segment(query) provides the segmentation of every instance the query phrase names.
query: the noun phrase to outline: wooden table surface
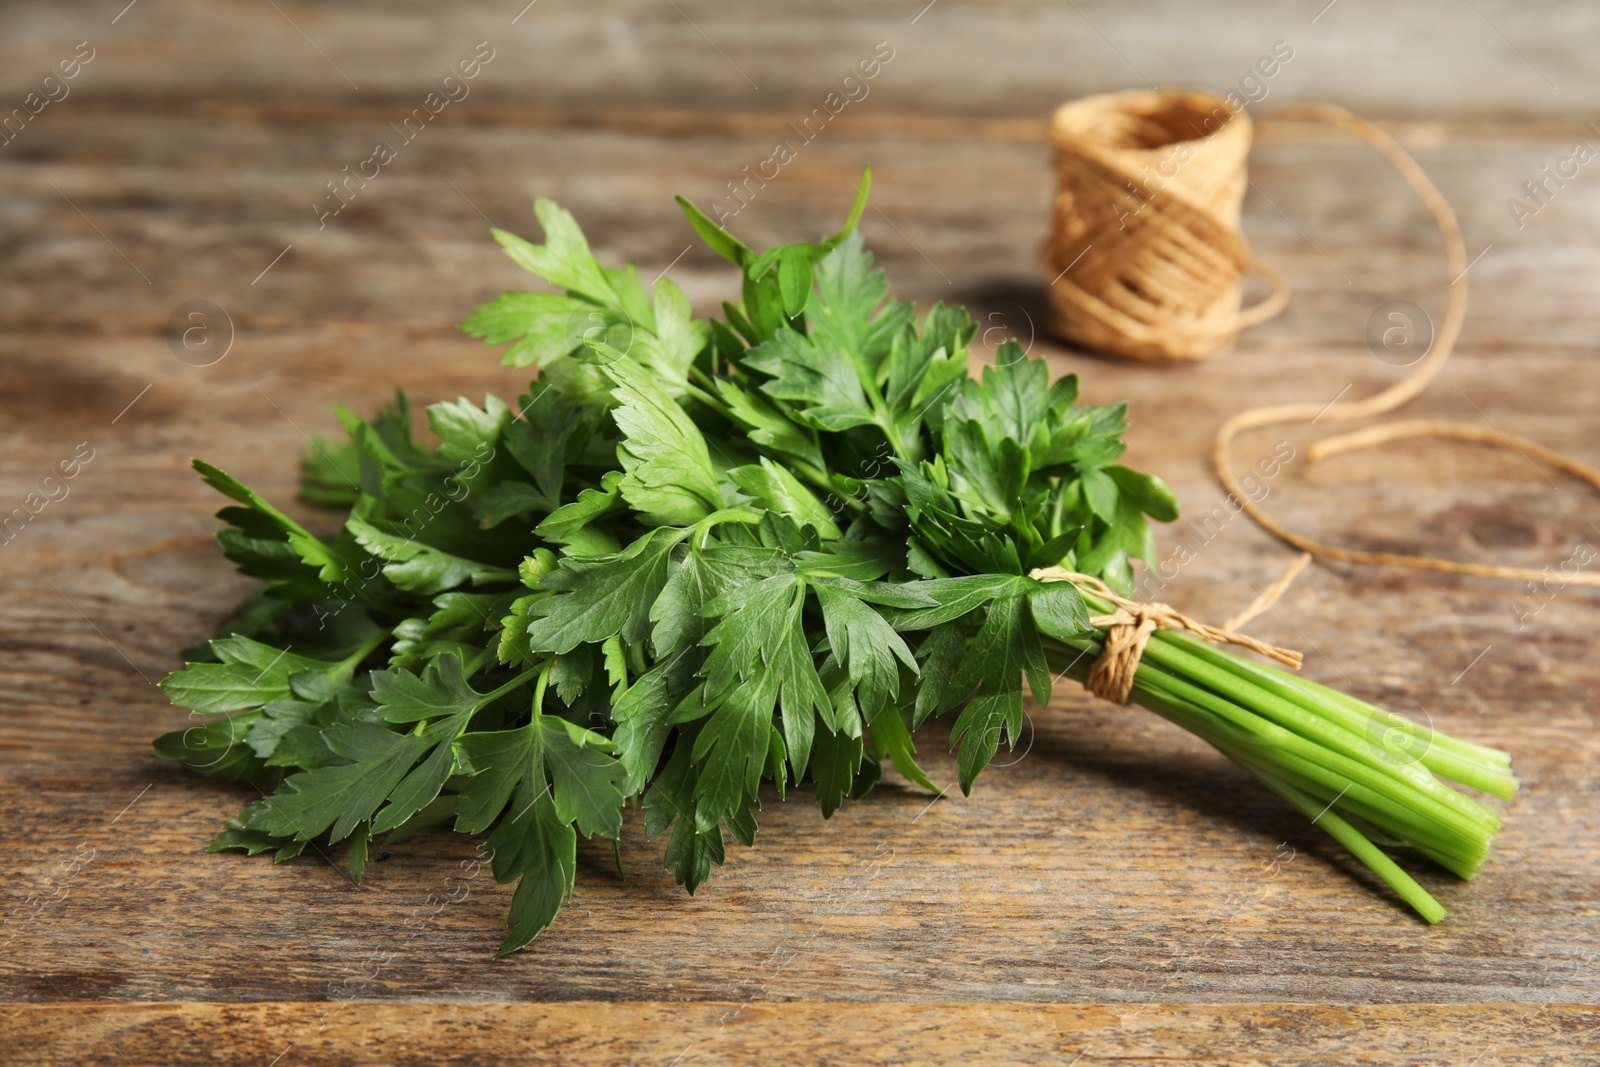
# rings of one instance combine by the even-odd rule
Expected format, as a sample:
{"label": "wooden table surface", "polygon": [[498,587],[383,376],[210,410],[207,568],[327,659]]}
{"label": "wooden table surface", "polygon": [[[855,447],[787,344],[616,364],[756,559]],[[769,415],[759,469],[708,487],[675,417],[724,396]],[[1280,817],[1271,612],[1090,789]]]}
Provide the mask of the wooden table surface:
{"label": "wooden table surface", "polygon": [[[1314,566],[1254,632],[1307,651],[1306,674],[1513,754],[1524,785],[1491,863],[1470,885],[1424,866],[1419,878],[1452,912],[1435,928],[1415,920],[1314,828],[1204,745],[1151,715],[1068,693],[1030,715],[1028,742],[964,797],[934,802],[895,779],[824,824],[805,794],[768,805],[758,848],[741,849],[693,900],[677,891],[633,818],[623,832],[624,882],[598,847],[583,851],[574,900],[531,950],[491,963],[510,891],[460,874],[472,843],[443,833],[380,849],[361,888],[316,854],[285,864],[202,850],[246,796],[153,758],[148,740],[185,720],[153,686],[248,588],[210,543],[219,501],[187,468],[201,454],[289,507],[305,437],[335,432],[334,404],[370,411],[399,383],[419,402],[518,389],[522,379],[452,325],[490,294],[525,283],[488,238],[486,220],[536,237],[530,199],[548,194],[575,211],[603,259],[670,273],[702,310],[736,292],[729,269],[691,239],[670,195],[711,201],[882,40],[895,53],[875,80],[730,223],[751,244],[807,238],[837,224],[863,162],[878,179],[863,229],[900,296],[971,304],[988,348],[1011,335],[1082,378],[1090,400],[1132,400],[1131,460],[1168,478],[1191,516],[1222,500],[1203,460],[1216,425],[1246,403],[1362,397],[1405,373],[1373,357],[1363,333],[1378,304],[1412,299],[1438,317],[1448,279],[1425,211],[1375,156],[1328,133],[1285,129],[1265,135],[1252,158],[1246,235],[1296,288],[1291,308],[1213,364],[1163,372],[1056,347],[1040,330],[1043,287],[1032,263],[1051,193],[1044,122],[1060,99],[1153,81],[1228,89],[1279,39],[1295,49],[1253,112],[1292,100],[1334,100],[1390,123],[1457,208],[1469,243],[1471,308],[1459,355],[1409,414],[1482,422],[1597,461],[1600,161],[1534,203],[1521,189],[1581,143],[1600,146],[1594,5],[1270,3],[1228,13],[1191,4],[953,0],[771,5],[495,0],[430,8],[362,3],[101,1],[0,7],[0,111],[21,104],[59,60],[93,52],[67,87],[0,150],[0,514],[22,505],[57,461],[93,453],[69,488],[0,547],[0,1040],[0,1060],[18,1064],[941,1063],[1600,1063],[1600,782],[1593,696],[1600,684],[1596,595],[1369,568]],[[1334,543],[1544,566],[1600,540],[1600,505],[1579,486],[1512,455],[1424,441],[1312,465],[1303,458],[1316,428],[1241,441],[1241,463],[1288,439],[1297,457],[1269,486],[1273,513]],[[1196,552],[1162,596],[1203,619],[1232,615],[1292,557],[1242,518],[1207,536],[1182,522],[1160,534]],[[314,205],[481,40],[494,52],[478,79],[320,230]],[[195,299],[219,306],[220,362],[176,358],[170,316]],[[955,777],[936,726],[921,746],[938,781]]]}

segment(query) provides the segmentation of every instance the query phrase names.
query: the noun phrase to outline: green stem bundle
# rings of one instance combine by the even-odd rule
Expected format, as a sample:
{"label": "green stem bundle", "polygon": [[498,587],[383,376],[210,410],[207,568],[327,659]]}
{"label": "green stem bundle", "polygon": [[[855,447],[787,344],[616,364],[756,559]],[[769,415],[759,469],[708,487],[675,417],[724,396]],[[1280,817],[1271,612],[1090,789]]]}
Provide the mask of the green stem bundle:
{"label": "green stem bundle", "polygon": [[[1251,662],[1181,632],[1163,629],[1152,635],[1134,676],[1133,700],[1207,741],[1332,835],[1430,923],[1443,919],[1446,910],[1376,846],[1409,847],[1463,878],[1471,878],[1484,863],[1501,822],[1493,808],[1446,785],[1435,774],[1497,797],[1511,799],[1517,787],[1508,754],[1425,729],[1408,719],[1269,666]],[[1053,668],[1081,682],[1104,646],[1104,628],[1082,638],[1047,639],[1046,649]],[[1092,593],[1084,593],[1093,608],[1105,615],[1115,607]]]}

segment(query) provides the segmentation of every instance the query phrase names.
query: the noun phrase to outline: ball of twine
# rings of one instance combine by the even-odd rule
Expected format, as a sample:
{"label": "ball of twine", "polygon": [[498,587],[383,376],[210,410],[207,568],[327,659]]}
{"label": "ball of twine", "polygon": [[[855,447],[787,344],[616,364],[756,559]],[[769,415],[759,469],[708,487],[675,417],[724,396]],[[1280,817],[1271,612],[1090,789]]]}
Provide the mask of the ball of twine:
{"label": "ball of twine", "polygon": [[[1155,89],[1094,96],[1064,104],[1051,123],[1058,181],[1051,236],[1043,255],[1049,285],[1049,326],[1055,335],[1084,347],[1139,360],[1171,363],[1205,359],[1228,350],[1239,330],[1275,315],[1288,300],[1288,287],[1276,273],[1254,260],[1238,230],[1252,130],[1250,119],[1210,93]],[[1404,378],[1366,398],[1253,407],[1234,416],[1219,429],[1213,443],[1213,467],[1220,481],[1245,514],[1272,535],[1310,557],[1535,583],[1550,581],[1549,566],[1542,569],[1340,547],[1291,531],[1250,500],[1233,471],[1230,448],[1238,434],[1270,426],[1360,420],[1384,415],[1422,395],[1452,355],[1466,314],[1468,265],[1464,242],[1452,208],[1423,170],[1389,133],[1342,108],[1324,103],[1283,106],[1262,121],[1314,121],[1364,141],[1383,155],[1432,213],[1443,244],[1449,281],[1446,311],[1432,346]],[[1539,460],[1600,490],[1600,468],[1497,428],[1433,420],[1410,420],[1376,425],[1319,441],[1308,449],[1308,461],[1410,439],[1434,437],[1487,445]],[[1239,307],[1241,279],[1249,271],[1271,283],[1271,296],[1241,313]],[[1231,631],[1275,599],[1304,564],[1302,559],[1225,630]],[[1568,577],[1563,566],[1562,583],[1600,588],[1600,571],[1581,571]]]}
{"label": "ball of twine", "polygon": [[[1050,330],[1064,339],[1097,350],[1143,361],[1176,362],[1205,359],[1229,349],[1239,329],[1263,321],[1281,309],[1289,294],[1276,274],[1256,263],[1238,230],[1252,131],[1248,115],[1230,110],[1219,96],[1195,91],[1149,90],[1091,96],[1061,106],[1054,115],[1051,132],[1058,183],[1045,265],[1053,281],[1049,288]],[[1267,278],[1275,290],[1267,300],[1240,315],[1241,278],[1252,270]]]}

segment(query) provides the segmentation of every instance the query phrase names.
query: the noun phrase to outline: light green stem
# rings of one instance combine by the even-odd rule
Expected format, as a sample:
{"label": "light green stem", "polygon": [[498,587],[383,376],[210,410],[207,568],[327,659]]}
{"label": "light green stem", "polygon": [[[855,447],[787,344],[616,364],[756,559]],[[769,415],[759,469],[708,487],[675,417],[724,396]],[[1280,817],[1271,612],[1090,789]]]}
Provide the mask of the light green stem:
{"label": "light green stem", "polygon": [[[1206,740],[1324,828],[1430,923],[1441,919],[1446,911],[1369,838],[1407,845],[1465,878],[1482,865],[1501,822],[1493,810],[1436,780],[1435,771],[1507,796],[1516,788],[1502,753],[1423,730],[1402,718],[1279,671],[1250,662],[1181,633],[1163,629],[1151,637],[1135,675],[1131,699]],[[1079,638],[1046,641],[1053,668],[1082,682],[1103,646],[1103,630]],[[1399,730],[1404,737],[1425,739],[1428,747],[1415,761],[1394,756],[1398,747],[1386,743],[1388,730]],[[1090,594],[1091,609],[1111,607]]]}

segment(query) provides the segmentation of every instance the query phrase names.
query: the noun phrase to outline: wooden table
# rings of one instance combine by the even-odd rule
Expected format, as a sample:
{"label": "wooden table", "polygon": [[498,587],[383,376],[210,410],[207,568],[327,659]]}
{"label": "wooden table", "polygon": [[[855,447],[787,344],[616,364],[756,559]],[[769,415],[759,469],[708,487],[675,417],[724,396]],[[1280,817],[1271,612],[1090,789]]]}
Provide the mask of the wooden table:
{"label": "wooden table", "polygon": [[[1031,714],[1028,743],[985,775],[973,796],[934,802],[895,779],[824,824],[804,794],[766,808],[762,835],[692,900],[675,889],[635,819],[624,830],[625,882],[590,848],[561,920],[528,951],[492,964],[509,890],[457,877],[472,845],[444,833],[382,849],[360,889],[317,854],[283,865],[202,850],[244,795],[151,757],[148,740],[184,721],[153,686],[248,587],[210,545],[219,501],[186,467],[202,454],[293,509],[296,457],[308,436],[335,432],[334,404],[370,411],[399,383],[420,403],[522,384],[452,324],[491,293],[525,283],[487,237],[487,221],[535,236],[530,198],[549,194],[575,211],[604,259],[671,273],[703,310],[736,291],[727,267],[691,239],[670,194],[708,201],[760,160],[881,40],[895,51],[876,79],[732,221],[751,244],[806,238],[837,225],[863,162],[876,166],[875,202],[862,227],[902,297],[967,302],[985,326],[981,356],[1010,334],[1082,378],[1090,400],[1132,400],[1132,461],[1166,477],[1195,516],[1222,500],[1203,460],[1214,427],[1245,403],[1364,396],[1404,373],[1371,355],[1363,331],[1379,303],[1408,298],[1439,315],[1447,277],[1426,214],[1377,158],[1327,133],[1285,130],[1266,137],[1253,158],[1247,236],[1296,286],[1292,307],[1217,363],[1164,372],[1059,349],[1040,331],[1042,286],[1032,263],[1051,191],[1043,123],[1059,99],[1155,81],[1227,89],[1279,39],[1296,49],[1262,101],[1337,100],[1389,122],[1458,208],[1475,262],[1461,354],[1409,413],[1487,423],[1596,460],[1600,163],[1591,163],[1518,224],[1506,202],[1580,141],[1600,146],[1600,76],[1589,54],[1600,17],[1591,4],[1532,13],[1508,4],[1271,4],[1228,15],[1186,4],[914,2],[722,7],[708,3],[479,2],[393,13],[374,4],[94,2],[0,9],[0,102],[11,108],[83,40],[94,57],[0,152],[0,515],[22,505],[58,461],[93,450],[78,476],[0,548],[0,866],[5,871],[0,1060],[23,1064],[928,1063],[1587,1063],[1600,1059],[1596,692],[1600,650],[1594,595],[1346,566],[1314,566],[1254,631],[1307,651],[1306,674],[1515,754],[1523,785],[1494,858],[1471,885],[1426,868],[1419,877],[1453,913],[1431,929],[1412,917],[1316,830],[1204,745],[1148,714],[1069,693]],[[1576,486],[1513,455],[1421,442],[1314,466],[1303,459],[1314,432],[1287,435],[1298,456],[1270,486],[1269,508],[1295,527],[1338,543],[1543,566],[1600,537],[1600,508]],[[1164,597],[1203,619],[1232,615],[1292,557],[1243,518],[1206,537],[1180,522],[1161,541],[1197,550]],[[319,230],[316,203],[481,40],[495,52],[476,80]],[[175,308],[214,303],[220,362],[174,356]],[[922,748],[938,781],[955,777],[936,726]],[[1279,440],[1264,433],[1240,442],[1244,463]]]}

